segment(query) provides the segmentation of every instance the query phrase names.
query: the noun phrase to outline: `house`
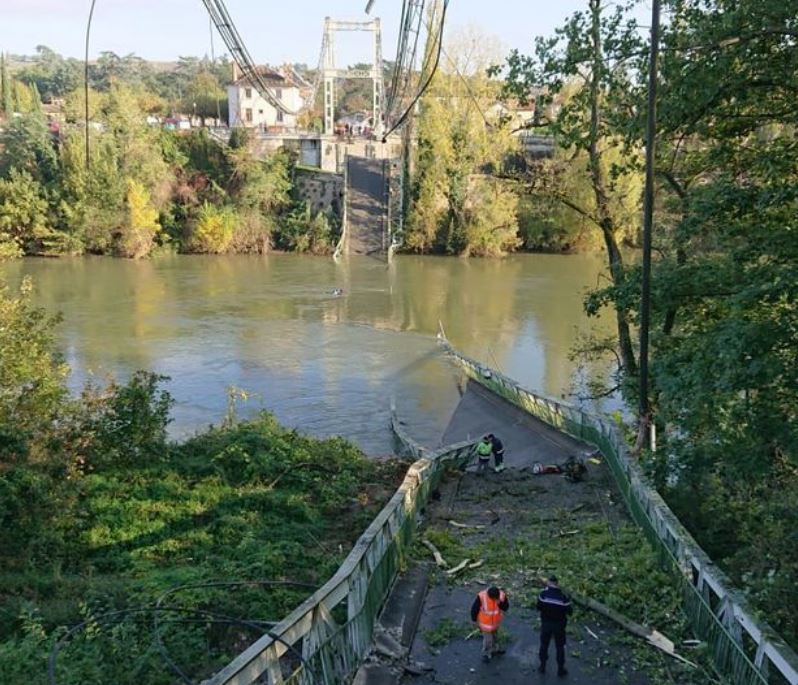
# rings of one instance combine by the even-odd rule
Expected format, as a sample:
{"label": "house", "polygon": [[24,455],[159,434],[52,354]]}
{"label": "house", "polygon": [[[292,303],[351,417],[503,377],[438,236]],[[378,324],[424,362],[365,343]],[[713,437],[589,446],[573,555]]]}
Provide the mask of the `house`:
{"label": "house", "polygon": [[[229,111],[229,123],[231,127],[241,126],[260,129],[260,131],[277,133],[297,129],[297,114],[285,112],[273,105],[260,94],[256,87],[248,77],[239,75],[234,65],[234,80],[228,87]],[[303,104],[299,88],[293,79],[266,67],[257,67],[260,75],[274,97],[283,102],[290,112],[298,112]]]}

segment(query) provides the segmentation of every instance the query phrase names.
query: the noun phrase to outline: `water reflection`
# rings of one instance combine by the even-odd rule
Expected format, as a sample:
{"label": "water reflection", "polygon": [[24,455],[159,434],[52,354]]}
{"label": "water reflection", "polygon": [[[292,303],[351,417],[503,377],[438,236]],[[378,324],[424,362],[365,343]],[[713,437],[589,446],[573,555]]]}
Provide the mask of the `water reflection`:
{"label": "water reflection", "polygon": [[79,387],[89,375],[111,373],[123,378],[139,367],[171,375],[170,390],[177,400],[173,432],[178,436],[220,419],[226,406],[226,388],[232,384],[257,394],[261,399],[248,405],[251,412],[261,404],[273,410],[282,422],[319,435],[345,434],[373,455],[391,452],[388,424],[389,396],[394,393],[402,413],[420,436],[435,443],[459,396],[451,369],[437,354],[434,338],[440,324],[455,345],[536,389],[557,397],[569,391],[575,372],[568,355],[578,330],[609,333],[610,319],[586,320],[580,306],[585,289],[595,283],[603,264],[599,256],[522,255],[500,260],[401,257],[390,266],[367,258],[353,258],[338,264],[327,258],[269,255],[265,256],[205,257],[175,256],[139,262],[97,258],[21,261],[1,267],[12,285],[28,274],[34,278],[38,303],[65,316],[59,332],[73,370],[73,387]]}

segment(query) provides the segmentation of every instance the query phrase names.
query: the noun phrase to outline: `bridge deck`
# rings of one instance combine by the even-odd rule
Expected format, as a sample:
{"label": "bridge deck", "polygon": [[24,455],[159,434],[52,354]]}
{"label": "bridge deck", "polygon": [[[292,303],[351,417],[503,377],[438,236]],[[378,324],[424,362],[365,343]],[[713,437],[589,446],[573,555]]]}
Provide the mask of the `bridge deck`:
{"label": "bridge deck", "polygon": [[347,241],[346,250],[348,254],[363,255],[370,255],[382,253],[387,247],[384,243],[384,228],[383,224],[385,191],[384,160],[350,156],[348,160],[347,217]]}
{"label": "bridge deck", "polygon": [[533,462],[562,462],[571,454],[579,454],[593,451],[590,447],[558,431],[492,393],[477,383],[469,381],[466,389],[442,436],[441,444],[446,445],[465,440],[476,439],[487,433],[493,433],[500,437],[505,446],[506,454],[505,462],[509,469],[531,466]]}
{"label": "bridge deck", "polygon": [[[493,432],[505,443],[507,471],[477,476],[472,465],[463,476],[446,478],[440,488],[441,497],[427,509],[427,535],[434,531],[452,536],[464,550],[472,550],[492,539],[503,549],[522,548],[531,529],[535,534],[556,537],[561,526],[581,528],[599,520],[614,529],[626,518],[607,465],[589,463],[589,472],[584,482],[572,485],[559,475],[533,475],[530,466],[536,461],[559,464],[572,454],[586,455],[592,448],[549,427],[471,381],[443,434],[443,445]],[[424,664],[433,670],[418,676],[405,676],[403,683],[419,685],[446,683],[469,685],[492,682],[508,685],[557,682],[554,648],[551,644],[548,674],[541,676],[535,672],[538,661],[539,622],[533,599],[539,590],[538,575],[553,572],[567,575],[567,569],[557,568],[556,561],[529,558],[527,572],[510,574],[487,559],[485,566],[460,582],[433,580],[421,610],[420,624],[410,651],[409,661]],[[568,684],[608,685],[619,682],[619,671],[624,671],[627,685],[645,685],[651,681],[633,660],[633,648],[616,644],[621,633],[616,626],[578,609],[570,624],[567,650]],[[512,637],[505,653],[486,664],[480,659],[480,639],[455,637],[442,645],[430,646],[425,635],[437,630],[446,618],[458,626],[458,633],[471,630],[469,612],[474,595],[489,582],[507,589],[512,604],[503,626]],[[485,528],[465,530],[450,526],[451,520]],[[578,537],[563,538],[561,545],[580,545]],[[453,565],[461,561],[460,557],[447,560]],[[598,639],[592,638],[585,628],[591,629]],[[552,525],[552,517],[563,517]]]}

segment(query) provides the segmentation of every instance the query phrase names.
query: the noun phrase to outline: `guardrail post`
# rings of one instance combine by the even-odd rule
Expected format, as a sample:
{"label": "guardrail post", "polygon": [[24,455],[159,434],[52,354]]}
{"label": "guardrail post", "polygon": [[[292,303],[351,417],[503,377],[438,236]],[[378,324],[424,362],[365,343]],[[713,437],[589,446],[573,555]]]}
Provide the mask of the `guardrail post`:
{"label": "guardrail post", "polygon": [[266,673],[269,685],[283,685],[284,681],[280,662],[275,649],[271,648],[266,653],[267,664],[265,672]]}
{"label": "guardrail post", "polygon": [[768,676],[768,666],[769,664],[766,652],[768,644],[767,640],[763,638],[758,644],[754,660],[754,664],[767,679]]}

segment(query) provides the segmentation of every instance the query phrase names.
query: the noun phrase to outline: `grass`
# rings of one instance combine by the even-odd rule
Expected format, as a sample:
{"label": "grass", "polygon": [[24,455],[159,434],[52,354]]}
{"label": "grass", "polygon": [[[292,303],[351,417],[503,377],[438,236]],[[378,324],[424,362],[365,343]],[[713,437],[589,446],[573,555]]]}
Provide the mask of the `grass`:
{"label": "grass", "polygon": [[[87,620],[87,627],[66,646],[58,660],[59,682],[167,685],[176,680],[153,645],[153,613],[133,614],[105,623],[103,613],[152,604],[171,587],[222,581],[269,581],[235,586],[190,587],[169,596],[165,603],[194,611],[213,612],[252,621],[277,621],[332,575],[354,542],[398,485],[407,463],[369,460],[343,439],[316,440],[283,429],[266,413],[257,420],[207,432],[169,450],[168,457],[155,466],[91,472],[72,484],[47,539],[34,542],[26,559],[0,558],[0,668],[4,685],[45,683],[46,659],[55,641],[66,633],[66,627]],[[238,623],[218,623],[194,614],[172,613],[163,615],[163,642],[169,656],[196,681],[221,666],[262,632]]]}

